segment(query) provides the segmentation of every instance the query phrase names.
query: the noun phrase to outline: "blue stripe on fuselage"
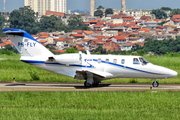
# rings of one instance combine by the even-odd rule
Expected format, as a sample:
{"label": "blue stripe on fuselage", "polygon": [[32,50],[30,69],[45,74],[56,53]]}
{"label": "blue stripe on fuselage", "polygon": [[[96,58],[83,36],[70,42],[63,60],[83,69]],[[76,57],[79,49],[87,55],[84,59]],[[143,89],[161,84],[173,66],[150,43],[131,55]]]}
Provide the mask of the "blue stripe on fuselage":
{"label": "blue stripe on fuselage", "polygon": [[[111,65],[120,67],[125,68],[132,70],[133,70],[146,73],[158,75],[168,75],[166,74],[162,74],[150,72],[142,70],[141,70],[134,68],[129,67],[122,65],[109,62],[101,61],[103,63]],[[45,61],[40,61],[26,60],[20,60],[26,63],[41,64],[54,64],[61,65],[65,65],[67,64],[55,63],[45,63]],[[78,65],[72,64],[68,66],[81,67],[94,68],[94,66],[90,65],[91,66]],[[95,62],[99,61],[97,59],[93,59],[94,63]]]}

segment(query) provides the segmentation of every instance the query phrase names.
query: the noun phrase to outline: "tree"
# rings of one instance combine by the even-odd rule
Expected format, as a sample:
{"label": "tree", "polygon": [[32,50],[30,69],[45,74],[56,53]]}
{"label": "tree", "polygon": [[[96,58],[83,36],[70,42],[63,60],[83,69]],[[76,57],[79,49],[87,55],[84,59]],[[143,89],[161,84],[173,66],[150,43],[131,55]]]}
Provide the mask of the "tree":
{"label": "tree", "polygon": [[62,20],[61,19],[56,17],[57,16],[51,15],[50,17],[48,16],[42,16],[40,22],[40,27],[41,31],[52,32],[59,31],[61,31],[65,28],[60,27],[62,26]]}
{"label": "tree", "polygon": [[70,48],[67,48],[65,53],[78,53],[78,51],[74,46]]}
{"label": "tree", "polygon": [[105,11],[105,16],[107,16],[107,14],[113,14],[113,12],[112,8],[107,8]]}
{"label": "tree", "polygon": [[173,10],[169,7],[161,7],[160,11],[161,10],[166,11],[170,11]]}
{"label": "tree", "polygon": [[159,9],[155,9],[157,10],[152,10],[151,14],[154,14],[156,17],[156,19],[163,19],[167,18],[167,14],[163,11]]}
{"label": "tree", "polygon": [[94,12],[94,16],[100,16],[101,19],[103,16],[103,11],[101,10],[97,10]]}
{"label": "tree", "polygon": [[100,5],[97,9],[99,10],[104,9],[104,7]]}
{"label": "tree", "polygon": [[75,16],[71,16],[68,20],[68,25],[70,30],[90,30],[90,28],[89,28],[87,24],[86,26],[83,22],[83,20],[80,15],[73,15]]}
{"label": "tree", "polygon": [[19,23],[19,19],[21,15],[19,11],[20,10],[13,10],[10,14],[9,20],[10,24],[10,28],[18,28]]}
{"label": "tree", "polygon": [[169,16],[171,17],[176,14],[180,14],[180,9],[176,8],[178,9],[174,9],[171,11]]}
{"label": "tree", "polygon": [[30,6],[23,6],[25,7],[21,7],[20,6],[19,11],[21,14],[26,14],[30,16],[35,17],[35,13],[31,8]]}
{"label": "tree", "polygon": [[127,37],[136,37],[136,35],[134,34],[132,34]]}
{"label": "tree", "polygon": [[102,47],[103,46],[97,46],[99,47],[95,49],[94,52],[94,53],[99,54],[106,54],[107,53],[105,48],[104,50]]}
{"label": "tree", "polygon": [[11,51],[15,53],[18,53],[18,51],[9,44],[4,46],[6,48],[2,49],[6,51]]}
{"label": "tree", "polygon": [[10,24],[10,28],[18,29],[22,29],[26,31],[31,34],[37,34],[38,30],[39,32],[38,23],[35,22],[34,11],[30,9],[32,8],[25,6],[25,7],[21,7],[19,10],[15,10],[10,13],[10,18],[9,20]]}
{"label": "tree", "polygon": [[3,27],[5,20],[5,18],[4,17],[0,15],[0,37],[4,37],[5,35],[3,32]]}

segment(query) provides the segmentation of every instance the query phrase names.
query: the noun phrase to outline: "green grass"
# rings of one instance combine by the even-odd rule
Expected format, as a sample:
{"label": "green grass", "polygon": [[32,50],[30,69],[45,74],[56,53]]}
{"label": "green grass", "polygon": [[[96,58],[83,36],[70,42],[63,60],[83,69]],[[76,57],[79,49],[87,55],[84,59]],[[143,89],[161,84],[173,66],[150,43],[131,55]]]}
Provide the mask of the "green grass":
{"label": "green grass", "polygon": [[0,112],[1,116],[0,119],[6,120],[7,119],[11,119],[15,120],[22,119],[72,119],[78,120],[83,119],[103,119],[101,120],[108,119],[134,119],[148,119],[152,120],[157,119],[179,119],[180,117],[179,110],[180,112],[180,96],[179,92],[156,92],[158,93],[152,92],[2,92],[0,95]]}
{"label": "green grass", "polygon": [[[75,81],[73,78],[62,75],[57,74],[43,70],[41,69],[22,62],[19,60],[20,56],[18,55],[11,56],[5,55],[0,55],[0,58],[7,58],[4,60],[0,60],[0,81],[13,81],[13,78],[16,78],[16,81],[20,81],[24,82],[35,81],[36,83],[36,80],[33,80],[30,75],[30,72],[36,72],[37,74],[40,78],[39,82],[85,82],[83,81]],[[159,57],[153,56],[145,56],[146,59],[152,63],[158,65],[166,67],[174,70],[178,72],[179,73],[177,77],[168,79],[159,79],[158,82],[161,83],[169,83],[176,84],[180,83],[180,62],[179,57],[157,56]],[[143,79],[127,78],[125,79],[117,78],[115,79],[114,79],[103,81],[103,83],[135,83],[151,83],[153,82],[149,79]]]}

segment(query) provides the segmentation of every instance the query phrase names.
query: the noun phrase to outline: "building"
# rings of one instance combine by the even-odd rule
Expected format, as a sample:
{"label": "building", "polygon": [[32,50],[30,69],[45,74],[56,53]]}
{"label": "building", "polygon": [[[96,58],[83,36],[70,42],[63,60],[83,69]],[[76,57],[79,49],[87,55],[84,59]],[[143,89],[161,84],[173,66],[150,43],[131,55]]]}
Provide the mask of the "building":
{"label": "building", "polygon": [[39,13],[39,16],[45,15],[46,11],[50,11],[61,12],[66,13],[66,0],[24,0],[24,5],[26,6],[30,6],[34,11]]}
{"label": "building", "polygon": [[90,15],[93,16],[94,16],[95,8],[95,0],[90,0]]}

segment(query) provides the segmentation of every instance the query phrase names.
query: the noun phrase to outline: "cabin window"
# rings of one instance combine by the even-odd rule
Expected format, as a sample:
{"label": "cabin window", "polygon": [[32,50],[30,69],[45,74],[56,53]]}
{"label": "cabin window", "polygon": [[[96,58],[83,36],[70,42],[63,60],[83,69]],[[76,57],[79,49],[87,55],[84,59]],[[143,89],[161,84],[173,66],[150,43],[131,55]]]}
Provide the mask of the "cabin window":
{"label": "cabin window", "polygon": [[98,62],[99,63],[101,63],[101,59],[99,57]]}
{"label": "cabin window", "polygon": [[125,59],[122,59],[121,62],[121,64],[125,64]]}
{"label": "cabin window", "polygon": [[133,64],[140,64],[138,58],[134,58],[133,60]]}
{"label": "cabin window", "polygon": [[113,62],[115,65],[117,63],[117,59],[114,59]]}
{"label": "cabin window", "polygon": [[109,63],[109,59],[107,59],[106,58],[105,63]]}

